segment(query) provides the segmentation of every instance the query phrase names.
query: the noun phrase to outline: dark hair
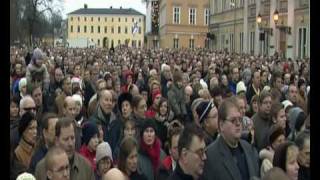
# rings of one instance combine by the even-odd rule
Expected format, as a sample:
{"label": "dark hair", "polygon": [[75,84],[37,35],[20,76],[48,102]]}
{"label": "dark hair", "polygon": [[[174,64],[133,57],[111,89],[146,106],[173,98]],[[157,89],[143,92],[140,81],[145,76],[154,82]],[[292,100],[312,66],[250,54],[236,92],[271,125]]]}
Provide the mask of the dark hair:
{"label": "dark hair", "polygon": [[229,112],[229,109],[232,108],[237,108],[239,111],[239,107],[236,100],[236,97],[232,98],[234,97],[230,97],[226,99],[225,99],[219,107],[218,112],[218,125],[220,129],[219,121],[220,122],[224,122],[226,119]]}
{"label": "dark hair", "polygon": [[48,129],[48,123],[49,119],[58,118],[58,115],[54,113],[50,112],[49,112],[45,114],[44,115],[42,119],[41,124],[43,129]]}
{"label": "dark hair", "polygon": [[[63,128],[67,128],[68,127],[72,124],[73,128],[74,126],[75,128],[74,120],[73,119],[66,117],[62,117],[61,119],[60,117],[56,124],[55,131],[55,136],[58,137],[59,137],[61,133],[61,129]],[[74,127],[74,132],[75,130],[75,129]]]}
{"label": "dark hair", "polygon": [[188,124],[184,129],[181,134],[179,138],[178,145],[178,151],[179,155],[181,155],[182,149],[185,148],[189,148],[192,142],[192,138],[195,136],[199,137],[198,138],[203,140],[204,138],[204,133],[202,129],[197,126],[193,124]]}
{"label": "dark hair", "polygon": [[123,173],[127,174],[126,169],[127,164],[126,163],[128,157],[134,148],[136,148],[138,151],[138,145],[136,141],[133,137],[126,137],[121,141],[119,154],[118,159],[118,167]]}
{"label": "dark hair", "polygon": [[273,165],[274,167],[278,167],[285,171],[286,173],[286,164],[288,153],[288,151],[289,147],[294,146],[296,146],[293,142],[289,141],[286,142],[280,145],[276,149],[274,155],[273,161]]}
{"label": "dark hair", "polygon": [[136,95],[134,96],[133,96],[132,100],[132,104],[133,108],[137,108],[139,104],[140,101],[144,99],[143,98],[141,95]]}
{"label": "dark hair", "polygon": [[306,140],[307,140],[309,139],[310,141],[310,132],[306,131],[302,131],[304,132],[299,133],[296,138],[295,141],[296,144],[300,151],[301,150],[302,150],[305,144]]}
{"label": "dark hair", "polygon": [[183,128],[181,127],[175,127],[168,129],[168,144],[170,148],[172,145],[172,139],[173,137],[181,134],[183,130]]}
{"label": "dark hair", "polygon": [[272,180],[277,179],[286,180],[290,180],[290,179],[287,175],[282,169],[277,167],[273,167],[272,169],[268,170],[264,176],[263,176],[261,180]]}
{"label": "dark hair", "polygon": [[284,108],[283,104],[279,103],[274,103],[273,105],[272,103],[271,111],[271,115],[273,118],[277,118],[277,116],[280,110],[283,109],[284,109]]}
{"label": "dark hair", "polygon": [[222,97],[222,89],[218,86],[214,87],[214,88],[210,90],[210,94],[212,97],[219,96],[221,95]]}
{"label": "dark hair", "polygon": [[167,102],[167,114],[171,113],[170,112],[169,103],[167,99],[163,97],[161,97],[159,103],[158,108],[157,106],[157,110],[160,114],[160,109],[161,105],[165,102]]}
{"label": "dark hair", "polygon": [[274,89],[276,81],[279,77],[280,78],[282,79],[282,73],[280,71],[276,71],[272,74],[271,78],[270,82],[271,80],[271,87],[273,87]]}
{"label": "dark hair", "polygon": [[263,90],[260,94],[259,97],[258,104],[261,105],[264,99],[270,96],[271,98],[272,96],[270,92],[266,91]]}

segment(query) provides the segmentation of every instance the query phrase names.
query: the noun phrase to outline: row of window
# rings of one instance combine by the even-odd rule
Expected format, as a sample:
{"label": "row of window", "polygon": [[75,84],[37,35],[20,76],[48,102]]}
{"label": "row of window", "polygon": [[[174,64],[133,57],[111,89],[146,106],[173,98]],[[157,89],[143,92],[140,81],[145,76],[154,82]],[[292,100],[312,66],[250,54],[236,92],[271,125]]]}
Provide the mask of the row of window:
{"label": "row of window", "polygon": [[[104,26],[104,33],[108,33],[108,29],[107,26]],[[83,28],[83,32],[86,33],[87,33],[87,26],[84,26]],[[128,27],[125,27],[124,29],[124,33],[127,34],[128,34]],[[100,33],[101,33],[100,26],[97,26],[97,31],[95,32]],[[77,32],[80,33],[81,31],[81,30],[80,26],[77,26]],[[70,28],[70,32],[73,33],[73,25],[71,25]],[[91,26],[91,33],[94,33],[94,26]],[[120,35],[121,31],[121,27],[119,26],[118,26],[118,32]],[[111,27],[111,33],[114,34],[114,27]],[[138,33],[141,34],[141,27],[138,27]],[[133,32],[134,28],[132,26],[131,28],[131,32]]]}
{"label": "row of window", "polygon": [[[80,22],[81,18],[86,22],[87,21],[87,17],[80,17],[82,18],[79,17],[81,16],[77,17],[77,20]],[[99,23],[101,18],[100,17],[96,17],[98,21]],[[104,21],[107,22],[108,18],[106,17],[104,17]],[[95,21],[94,20],[94,17],[91,17],[91,22]],[[111,22],[114,22],[114,17],[112,17],[111,20]],[[118,20],[118,22],[121,22],[121,17],[119,17]],[[73,17],[70,17],[70,21],[73,21]],[[132,22],[135,22],[135,20],[136,19],[132,18]],[[125,22],[127,22],[127,17],[123,18],[125,19]],[[141,18],[139,18],[139,22],[141,22]]]}
{"label": "row of window", "polygon": [[[105,44],[101,43],[101,42],[100,39],[97,39],[97,45],[100,46],[100,43],[103,47],[104,46],[108,47],[110,45],[108,44]],[[137,40],[131,40],[131,44],[134,48],[135,47],[137,46]],[[138,48],[139,47],[141,47],[141,40],[138,40]],[[111,46],[112,44],[115,45],[114,42],[114,40],[111,40],[111,44],[110,44]],[[118,44],[117,45],[121,45],[121,40],[118,40]],[[90,40],[93,41],[93,39]],[[104,42],[107,43],[109,42]]]}
{"label": "row of window", "polygon": [[[181,12],[181,7],[176,6],[174,7],[173,8],[173,24],[180,24],[181,22],[180,18]],[[196,21],[197,9],[195,8],[189,8],[189,24],[194,25],[196,25]],[[209,24],[209,20],[210,10],[207,8],[205,8],[204,11],[204,25],[208,25]]]}
{"label": "row of window", "polygon": [[[179,48],[179,39],[178,38],[174,38],[173,41],[173,48]],[[194,43],[194,39],[189,39],[189,48],[194,49],[195,47]]]}

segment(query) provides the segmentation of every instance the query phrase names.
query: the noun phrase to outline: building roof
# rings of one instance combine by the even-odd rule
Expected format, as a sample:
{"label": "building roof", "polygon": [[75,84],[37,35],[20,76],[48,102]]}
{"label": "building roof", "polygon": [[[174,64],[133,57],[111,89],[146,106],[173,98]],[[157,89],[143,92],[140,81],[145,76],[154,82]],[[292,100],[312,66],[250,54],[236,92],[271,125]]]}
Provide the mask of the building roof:
{"label": "building roof", "polygon": [[81,8],[72,12],[68,13],[68,15],[76,15],[99,14],[109,14],[126,15],[143,15],[143,16],[145,15],[131,8],[127,9],[121,8],[120,9],[114,8]]}

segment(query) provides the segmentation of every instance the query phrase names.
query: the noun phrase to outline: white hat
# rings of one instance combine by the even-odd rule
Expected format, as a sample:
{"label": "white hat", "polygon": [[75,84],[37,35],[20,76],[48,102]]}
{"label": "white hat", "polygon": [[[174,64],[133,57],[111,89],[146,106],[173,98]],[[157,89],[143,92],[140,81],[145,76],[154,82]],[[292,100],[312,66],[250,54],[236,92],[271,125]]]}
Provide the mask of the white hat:
{"label": "white hat", "polygon": [[271,87],[270,89],[270,86],[266,85],[265,87],[264,85],[263,91],[270,91]]}
{"label": "white hat", "polygon": [[80,103],[81,107],[82,107],[83,102],[82,101],[82,97],[78,94],[74,94],[73,96],[72,94],[72,99],[75,101]]}
{"label": "white hat", "polygon": [[244,91],[245,93],[246,91],[246,87],[243,81],[241,81],[237,83],[236,90],[236,94],[237,94]]}
{"label": "white hat", "polygon": [[27,85],[27,79],[24,77],[20,79],[19,82],[19,91],[21,92],[22,87]]}
{"label": "white hat", "polygon": [[18,180],[36,180],[36,179],[32,174],[25,172],[21,174],[15,179]]}
{"label": "white hat", "polygon": [[107,142],[103,142],[101,143],[97,146],[96,153],[96,163],[97,163],[102,159],[105,157],[109,157],[113,162],[112,153],[112,151],[110,146]]}
{"label": "white hat", "polygon": [[284,109],[286,112],[287,107],[292,106],[293,106],[293,103],[292,102],[288,100],[284,100],[283,102],[282,100],[283,107],[284,105]]}

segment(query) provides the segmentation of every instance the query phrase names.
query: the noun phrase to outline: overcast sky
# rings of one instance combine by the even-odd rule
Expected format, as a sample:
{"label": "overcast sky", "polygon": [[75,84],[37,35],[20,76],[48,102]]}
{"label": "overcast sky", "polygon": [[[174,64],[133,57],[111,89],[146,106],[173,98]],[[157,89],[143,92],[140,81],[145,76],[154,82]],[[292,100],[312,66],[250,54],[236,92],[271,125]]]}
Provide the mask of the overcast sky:
{"label": "overcast sky", "polygon": [[88,8],[110,8],[111,5],[114,8],[120,8],[121,5],[123,9],[124,8],[132,8],[142,13],[142,14],[146,14],[146,4],[141,2],[143,1],[141,0],[62,0],[64,1],[64,5],[63,17],[66,18],[68,13],[69,13],[85,6],[83,5],[86,4],[88,5]]}

